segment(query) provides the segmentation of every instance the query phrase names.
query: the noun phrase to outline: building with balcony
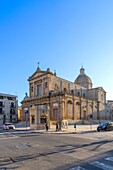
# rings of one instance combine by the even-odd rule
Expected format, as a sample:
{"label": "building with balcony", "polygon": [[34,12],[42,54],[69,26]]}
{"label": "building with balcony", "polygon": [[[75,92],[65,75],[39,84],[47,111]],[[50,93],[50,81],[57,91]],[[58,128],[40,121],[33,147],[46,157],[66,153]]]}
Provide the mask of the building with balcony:
{"label": "building with balcony", "polygon": [[15,122],[17,121],[18,109],[18,103],[17,96],[13,95],[0,93],[0,124],[4,124],[6,122]]}
{"label": "building with balcony", "polygon": [[53,123],[59,120],[59,124],[63,119],[76,121],[77,120],[87,120],[92,119],[96,120],[105,119],[106,109],[106,93],[103,87],[99,87],[93,88],[93,84],[91,79],[85,74],[85,70],[83,67],[80,69],[80,73],[74,82],[61,78],[56,75],[56,72],[51,72],[49,68],[45,71],[43,71],[38,67],[36,71],[28,78],[29,84],[29,96],[26,92],[26,95],[22,102],[22,112],[24,112],[28,117],[29,115],[31,129],[32,128],[39,128],[41,124],[45,123],[46,122]]}

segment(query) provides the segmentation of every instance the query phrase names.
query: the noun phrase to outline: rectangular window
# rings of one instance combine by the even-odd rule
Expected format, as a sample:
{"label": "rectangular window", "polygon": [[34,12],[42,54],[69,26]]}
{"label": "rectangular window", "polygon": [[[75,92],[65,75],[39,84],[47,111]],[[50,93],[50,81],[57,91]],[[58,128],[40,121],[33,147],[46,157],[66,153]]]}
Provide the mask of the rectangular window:
{"label": "rectangular window", "polygon": [[11,103],[11,107],[14,107],[14,103]]}
{"label": "rectangular window", "polygon": [[47,88],[47,82],[45,82],[45,88]]}
{"label": "rectangular window", "polygon": [[37,85],[37,96],[42,96],[42,86],[41,85]]}
{"label": "rectangular window", "polygon": [[0,113],[2,114],[3,113],[3,109],[1,107],[0,109]]}
{"label": "rectangular window", "polygon": [[3,106],[3,102],[0,101],[0,106],[2,107]]}
{"label": "rectangular window", "polygon": [[10,109],[10,114],[15,114],[15,110],[14,109]]}
{"label": "rectangular window", "polygon": [[70,93],[70,83],[68,83],[68,93]]}
{"label": "rectangular window", "polygon": [[62,81],[60,81],[60,89],[62,92]]}
{"label": "rectangular window", "polygon": [[3,96],[0,96],[0,99],[3,99]]}
{"label": "rectangular window", "polygon": [[32,114],[31,119],[32,124],[36,123],[35,122],[35,116],[33,115]]}

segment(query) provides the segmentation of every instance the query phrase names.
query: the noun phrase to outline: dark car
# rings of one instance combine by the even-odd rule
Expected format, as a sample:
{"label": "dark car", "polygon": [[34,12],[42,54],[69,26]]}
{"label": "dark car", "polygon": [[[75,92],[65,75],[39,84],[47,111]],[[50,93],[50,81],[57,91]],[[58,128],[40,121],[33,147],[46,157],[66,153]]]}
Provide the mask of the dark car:
{"label": "dark car", "polygon": [[100,131],[108,131],[113,130],[113,122],[103,122],[105,123],[101,123],[97,128],[98,133]]}

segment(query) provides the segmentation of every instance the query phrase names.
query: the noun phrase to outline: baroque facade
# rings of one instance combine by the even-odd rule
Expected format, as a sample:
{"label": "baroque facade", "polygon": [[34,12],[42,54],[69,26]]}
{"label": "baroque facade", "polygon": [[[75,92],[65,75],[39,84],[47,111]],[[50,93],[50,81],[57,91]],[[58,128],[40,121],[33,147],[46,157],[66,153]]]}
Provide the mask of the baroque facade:
{"label": "baroque facade", "polygon": [[22,111],[27,117],[29,114],[30,123],[30,127],[33,128],[40,128],[40,126],[46,122],[53,123],[57,121],[61,122],[63,120],[87,120],[91,119],[96,120],[104,119],[105,118],[106,110],[106,94],[105,90],[101,87],[99,87],[93,88],[93,84],[91,79],[85,74],[85,70],[83,67],[80,69],[80,73],[74,82],[71,82],[62,78],[58,77],[56,74],[56,72],[52,73],[49,68],[45,71],[43,71],[38,67],[36,71],[28,78],[29,84],[29,94],[28,96],[26,92],[26,95],[22,102]]}

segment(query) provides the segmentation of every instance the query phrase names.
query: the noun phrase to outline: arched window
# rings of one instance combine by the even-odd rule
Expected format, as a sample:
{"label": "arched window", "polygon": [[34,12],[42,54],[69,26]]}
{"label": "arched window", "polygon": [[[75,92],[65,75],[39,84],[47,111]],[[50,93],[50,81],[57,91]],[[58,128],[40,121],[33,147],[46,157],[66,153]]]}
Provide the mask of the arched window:
{"label": "arched window", "polygon": [[69,104],[72,104],[72,101],[70,100],[69,99],[67,103]]}
{"label": "arched window", "polygon": [[85,93],[83,93],[83,98],[85,98]]}
{"label": "arched window", "polygon": [[64,89],[64,93],[67,93],[67,89],[65,87]]}
{"label": "arched window", "polygon": [[80,96],[80,92],[78,92],[78,96]]}
{"label": "arched window", "polygon": [[79,107],[80,103],[81,102],[76,102],[76,106],[77,104]]}
{"label": "arched window", "polygon": [[74,94],[74,90],[71,90],[71,94]]}

